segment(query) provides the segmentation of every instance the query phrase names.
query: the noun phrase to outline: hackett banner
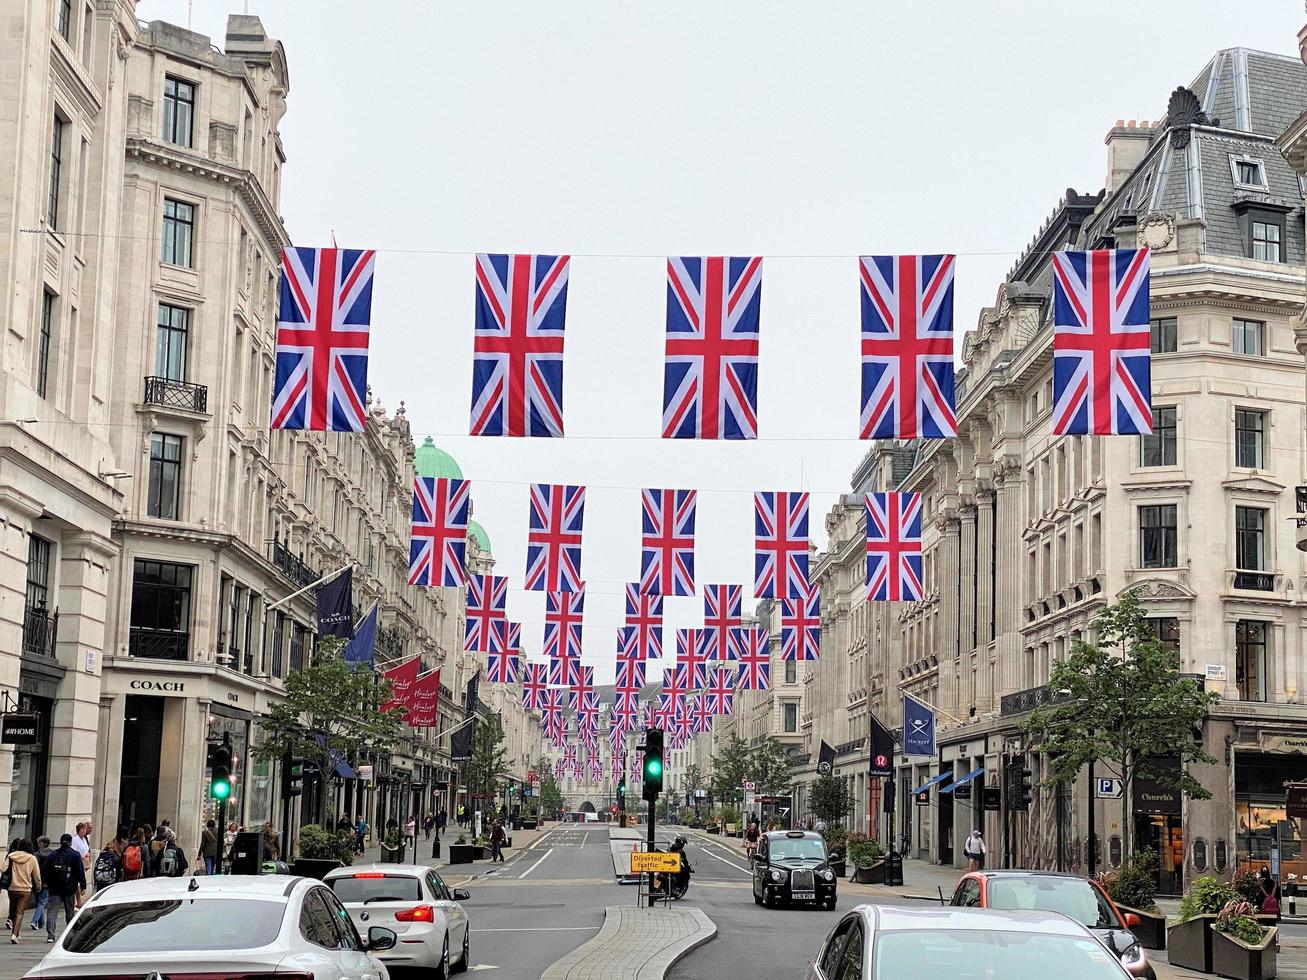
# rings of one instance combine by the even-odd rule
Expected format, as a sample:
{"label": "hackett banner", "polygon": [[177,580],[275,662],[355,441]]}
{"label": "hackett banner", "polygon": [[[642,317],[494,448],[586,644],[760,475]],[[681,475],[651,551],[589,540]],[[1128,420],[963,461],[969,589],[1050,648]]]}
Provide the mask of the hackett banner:
{"label": "hackett banner", "polygon": [[933,711],[920,702],[907,695],[903,695],[903,750],[905,755],[936,756],[935,730],[935,717]]}

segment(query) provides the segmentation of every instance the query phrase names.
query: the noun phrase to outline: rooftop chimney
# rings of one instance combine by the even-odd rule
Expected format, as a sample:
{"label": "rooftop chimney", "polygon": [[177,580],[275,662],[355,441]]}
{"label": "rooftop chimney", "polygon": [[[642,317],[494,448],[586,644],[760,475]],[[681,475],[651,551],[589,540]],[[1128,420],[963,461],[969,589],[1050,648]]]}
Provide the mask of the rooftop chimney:
{"label": "rooftop chimney", "polygon": [[1108,149],[1108,171],[1105,180],[1106,189],[1109,195],[1115,194],[1142,160],[1148,148],[1154,129],[1148,120],[1139,121],[1118,119],[1106,136],[1105,143]]}

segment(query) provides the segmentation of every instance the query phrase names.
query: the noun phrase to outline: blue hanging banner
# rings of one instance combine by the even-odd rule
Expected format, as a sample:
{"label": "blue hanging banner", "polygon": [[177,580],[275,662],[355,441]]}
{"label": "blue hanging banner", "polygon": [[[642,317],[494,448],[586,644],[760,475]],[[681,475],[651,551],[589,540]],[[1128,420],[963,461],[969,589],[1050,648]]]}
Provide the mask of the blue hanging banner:
{"label": "blue hanging banner", "polygon": [[935,732],[935,716],[932,710],[920,702],[905,694],[903,698],[903,751],[905,755],[913,755],[934,757],[936,753]]}

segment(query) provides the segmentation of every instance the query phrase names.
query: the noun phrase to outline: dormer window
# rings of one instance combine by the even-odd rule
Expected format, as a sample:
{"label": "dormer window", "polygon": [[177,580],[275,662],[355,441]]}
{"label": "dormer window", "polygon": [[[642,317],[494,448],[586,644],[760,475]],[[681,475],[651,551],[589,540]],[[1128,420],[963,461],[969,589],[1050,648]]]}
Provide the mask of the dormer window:
{"label": "dormer window", "polygon": [[1230,163],[1234,185],[1239,188],[1258,190],[1267,190],[1267,185],[1264,163],[1261,159],[1253,158],[1246,155],[1238,156],[1230,155]]}
{"label": "dormer window", "polygon": [[1290,209],[1285,205],[1267,200],[1244,200],[1235,202],[1234,207],[1243,243],[1243,253],[1248,258],[1271,263],[1281,263],[1285,261],[1284,244],[1286,237],[1286,214]]}

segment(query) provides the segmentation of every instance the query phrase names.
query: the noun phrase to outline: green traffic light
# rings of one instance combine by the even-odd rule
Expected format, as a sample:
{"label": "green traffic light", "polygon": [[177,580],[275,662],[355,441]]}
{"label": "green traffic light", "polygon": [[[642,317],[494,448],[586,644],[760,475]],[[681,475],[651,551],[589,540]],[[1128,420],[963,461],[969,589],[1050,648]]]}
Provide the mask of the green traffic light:
{"label": "green traffic light", "polygon": [[653,777],[661,777],[663,770],[663,765],[661,760],[657,759],[650,759],[645,765],[645,771],[648,776]]}
{"label": "green traffic light", "polygon": [[214,799],[222,801],[228,799],[230,796],[232,788],[230,781],[219,779],[212,782],[210,788],[210,796]]}

